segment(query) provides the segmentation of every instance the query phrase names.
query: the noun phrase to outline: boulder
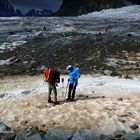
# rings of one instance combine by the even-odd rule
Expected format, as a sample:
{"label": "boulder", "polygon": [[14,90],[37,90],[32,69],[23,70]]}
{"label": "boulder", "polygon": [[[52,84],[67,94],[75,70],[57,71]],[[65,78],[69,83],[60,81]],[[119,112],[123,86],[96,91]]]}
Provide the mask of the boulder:
{"label": "boulder", "polygon": [[39,134],[35,134],[35,135],[30,136],[26,139],[29,140],[42,140],[41,136]]}
{"label": "boulder", "polygon": [[2,122],[0,122],[0,132],[7,131],[11,131],[11,128]]}
{"label": "boulder", "polygon": [[72,140],[99,140],[99,137],[95,136],[97,135],[95,134],[90,130],[86,129],[82,129],[78,131],[73,135]]}
{"label": "boulder", "polygon": [[116,130],[114,133],[114,137],[119,138],[123,136],[126,132],[123,130]]}
{"label": "boulder", "polygon": [[51,130],[50,128],[45,136],[44,135],[45,140],[67,140],[71,138],[72,137],[72,133],[64,131],[65,130],[59,129],[55,129],[51,128]]}
{"label": "boulder", "polygon": [[115,140],[115,138],[111,135],[107,135],[109,136],[105,135],[101,135],[100,138],[100,140]]}
{"label": "boulder", "polygon": [[1,136],[0,137],[1,140],[15,140],[15,138],[16,134],[14,133],[7,133]]}
{"label": "boulder", "polygon": [[134,124],[129,127],[133,130],[135,130],[139,128],[139,126],[138,125]]}
{"label": "boulder", "polygon": [[14,131],[13,132],[11,128],[2,122],[0,122],[0,139],[3,140],[14,140],[15,136],[15,132]]}
{"label": "boulder", "polygon": [[129,134],[124,134],[121,138],[121,140],[140,140],[140,134],[138,133],[127,133]]}
{"label": "boulder", "polygon": [[26,134],[25,132],[18,132],[16,135],[15,140],[26,140],[27,139]]}
{"label": "boulder", "polygon": [[39,130],[34,128],[34,129],[27,130],[22,132],[18,132],[16,135],[15,140],[39,140],[43,139],[41,138]]}

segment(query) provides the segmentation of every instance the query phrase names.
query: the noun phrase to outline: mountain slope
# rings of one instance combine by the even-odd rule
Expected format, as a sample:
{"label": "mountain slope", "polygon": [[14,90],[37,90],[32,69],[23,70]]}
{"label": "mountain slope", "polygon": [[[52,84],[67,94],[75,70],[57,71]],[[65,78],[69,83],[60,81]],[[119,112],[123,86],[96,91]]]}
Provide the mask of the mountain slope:
{"label": "mountain slope", "polygon": [[16,15],[15,11],[13,7],[9,2],[8,0],[0,0],[0,16],[15,16]]}
{"label": "mountain slope", "polygon": [[26,16],[33,17],[31,16],[40,17],[46,16],[50,16],[54,13],[50,10],[47,10],[45,9],[41,11],[33,9],[29,10],[29,12],[25,15],[23,15],[21,11],[19,9],[15,10],[13,6],[12,6],[8,0],[0,0],[0,17],[6,17],[17,16],[21,17]]}
{"label": "mountain slope", "polygon": [[140,2],[137,0],[116,0],[118,1],[114,0],[75,0],[77,1],[73,0],[64,0],[64,1],[61,7],[60,6],[60,10],[56,13],[56,15],[61,16],[75,16],[84,14],[94,11],[98,11],[104,9],[113,8],[117,8],[127,5],[136,4],[140,4]]}

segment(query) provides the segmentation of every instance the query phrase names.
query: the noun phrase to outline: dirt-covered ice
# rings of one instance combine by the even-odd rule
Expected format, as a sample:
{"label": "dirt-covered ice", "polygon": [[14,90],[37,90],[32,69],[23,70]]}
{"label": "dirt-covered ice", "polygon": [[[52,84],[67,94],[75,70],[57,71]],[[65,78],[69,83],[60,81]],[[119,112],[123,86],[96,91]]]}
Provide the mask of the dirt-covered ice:
{"label": "dirt-covered ice", "polygon": [[[79,84],[77,88],[77,97],[75,102],[64,102],[64,94],[66,90],[67,80],[67,76],[62,76],[66,80],[63,86],[61,82],[58,87],[58,99],[60,102],[60,104],[55,106],[48,104],[47,99],[47,84],[44,83],[44,79],[43,75],[41,76],[17,76],[7,77],[0,80],[0,115],[0,120],[13,128],[17,130],[21,130],[33,127],[37,127],[42,130],[46,130],[49,128],[61,128],[72,131],[77,130],[83,128],[87,128],[91,129],[99,134],[103,133],[106,134],[110,134],[119,129],[120,130],[124,129],[128,132],[134,132],[130,127],[131,125],[136,124],[140,127],[140,102],[140,78],[132,79],[123,79],[116,77],[112,77],[97,75],[92,76],[90,75],[82,75],[79,81]],[[140,128],[139,127],[136,131],[140,132]]]}

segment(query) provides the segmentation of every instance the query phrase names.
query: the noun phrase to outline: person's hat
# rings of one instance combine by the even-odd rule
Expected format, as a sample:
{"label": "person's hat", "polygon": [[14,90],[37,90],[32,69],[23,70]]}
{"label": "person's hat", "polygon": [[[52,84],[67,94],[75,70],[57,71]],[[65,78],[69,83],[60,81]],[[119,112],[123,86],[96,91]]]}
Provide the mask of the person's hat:
{"label": "person's hat", "polygon": [[73,65],[68,65],[66,69],[68,70],[73,67],[71,66]]}

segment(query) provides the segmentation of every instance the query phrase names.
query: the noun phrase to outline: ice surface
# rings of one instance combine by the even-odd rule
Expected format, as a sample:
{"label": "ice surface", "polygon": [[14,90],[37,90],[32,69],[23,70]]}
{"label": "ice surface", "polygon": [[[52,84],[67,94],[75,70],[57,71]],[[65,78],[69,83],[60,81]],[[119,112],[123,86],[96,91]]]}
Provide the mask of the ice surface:
{"label": "ice surface", "polygon": [[[92,94],[96,96],[100,95],[103,96],[126,96],[139,95],[140,93],[140,82],[137,78],[137,80],[127,79],[123,79],[116,77],[100,76],[82,75],[82,76],[80,79],[77,89],[77,94],[82,94],[86,95],[88,94]],[[22,82],[21,80],[18,76],[16,79],[11,79],[11,81],[10,83],[12,83],[11,87],[7,88],[7,87],[9,83],[9,80],[8,83],[4,83],[4,86],[1,85],[0,94],[2,94],[4,90],[8,94],[15,95],[13,96],[20,94],[24,91],[30,90],[31,91],[30,94],[39,94],[48,92],[47,85],[48,84],[44,82],[43,79],[38,78],[38,81],[36,78],[38,77],[32,77],[34,82],[32,84],[32,80],[30,81],[28,77],[26,80],[26,77],[22,77]],[[66,91],[67,83],[67,77],[65,76],[62,77],[65,79],[65,83],[63,85],[62,83],[58,85],[57,90],[58,88],[58,95],[65,91]],[[19,91],[18,92],[18,93],[15,92]]]}
{"label": "ice surface", "polygon": [[[116,130],[124,130],[128,132],[133,132],[130,127],[130,125],[134,124],[140,125],[139,121],[140,119],[140,105],[139,100],[140,96],[140,80],[138,77],[134,80],[127,79],[123,79],[116,77],[112,77],[97,75],[82,75],[79,80],[79,84],[77,88],[77,101],[73,102],[65,103],[63,94],[66,90],[67,80],[68,76],[61,76],[66,79],[64,84],[60,83],[58,87],[58,100],[61,101],[59,105],[55,106],[48,104],[47,100],[47,95],[48,91],[46,82],[44,84],[44,76],[18,76],[6,77],[0,80],[0,95],[5,94],[5,97],[0,99],[0,120],[4,122],[16,130],[21,130],[33,127],[37,127],[41,130],[45,130],[45,131],[49,128],[61,128],[72,131],[78,130],[82,128],[88,128],[92,130],[98,134],[112,134]],[[122,98],[122,101],[118,100],[118,98]],[[140,128],[136,131],[140,132]],[[24,122],[28,122],[27,123],[23,125]],[[106,98],[102,98],[103,95]]]}

